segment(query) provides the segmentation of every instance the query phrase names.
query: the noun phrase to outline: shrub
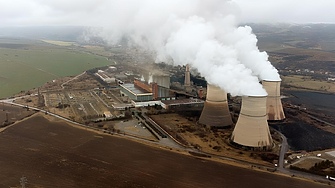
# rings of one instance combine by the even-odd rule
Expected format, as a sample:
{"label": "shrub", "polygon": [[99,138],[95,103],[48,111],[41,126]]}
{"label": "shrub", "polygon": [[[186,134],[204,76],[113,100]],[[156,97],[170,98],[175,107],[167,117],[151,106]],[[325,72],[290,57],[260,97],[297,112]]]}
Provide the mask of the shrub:
{"label": "shrub", "polygon": [[215,146],[212,148],[218,152],[222,149],[221,146]]}

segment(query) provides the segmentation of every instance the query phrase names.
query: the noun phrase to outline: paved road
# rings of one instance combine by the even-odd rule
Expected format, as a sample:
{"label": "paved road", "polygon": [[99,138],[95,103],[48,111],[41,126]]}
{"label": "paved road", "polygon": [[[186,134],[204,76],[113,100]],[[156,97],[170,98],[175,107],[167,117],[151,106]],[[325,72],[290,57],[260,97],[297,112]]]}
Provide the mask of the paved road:
{"label": "paved road", "polygon": [[87,72],[85,70],[84,72],[67,81],[62,84],[61,83],[61,88],[64,89],[64,85],[74,80],[75,79],[79,78],[81,76]]}
{"label": "paved road", "polygon": [[[163,146],[167,146],[173,148],[187,151],[192,152],[203,154],[208,156],[222,159],[236,162],[262,168],[270,168],[267,166],[265,166],[247,162],[247,161],[238,160],[233,158],[225,157],[220,156],[206,153],[201,151],[178,144],[175,139],[164,130],[155,122],[150,118],[144,115],[145,118],[149,118],[147,120],[151,122],[155,125],[157,129],[161,131],[167,135],[167,137],[165,138],[160,137],[160,140],[157,142],[152,141],[128,135],[119,134],[125,137],[152,143],[155,144]],[[28,107],[30,109],[42,112],[71,123],[87,128],[112,134],[118,134],[113,132],[108,131],[88,126],[68,119],[53,113],[40,109],[33,107],[28,106]],[[14,99],[10,99],[2,100],[0,102],[4,102],[10,104],[22,107],[27,107],[26,105],[23,105],[12,102],[18,98],[12,98]],[[27,97],[26,95],[22,97]],[[23,98],[21,97],[17,97],[19,98]]]}
{"label": "paved road", "polygon": [[277,131],[281,136],[282,140],[281,149],[279,158],[279,162],[277,170],[282,173],[292,176],[300,177],[313,180],[315,181],[328,182],[332,184],[333,185],[334,183],[326,179],[325,177],[308,173],[303,172],[289,169],[288,168],[284,168],[284,157],[286,152],[289,151],[289,146],[287,142],[287,138],[281,133],[278,131]]}
{"label": "paved road", "polygon": [[[160,138],[160,142],[156,142],[136,137],[128,135],[124,135],[120,134],[119,135],[126,137],[151,143],[163,146],[167,146],[172,148],[179,149],[191,152],[194,152],[207,155],[208,156],[236,162],[243,164],[250,165],[255,167],[259,167],[268,169],[270,167],[251,163],[246,161],[243,161],[232,158],[219,156],[211,154],[206,153],[192,148],[189,148],[179,144],[179,143],[156,123],[150,118],[144,116],[147,120],[151,122],[161,131],[165,133],[169,136],[166,138]],[[282,138],[282,142],[279,160],[279,168],[276,169],[282,173],[292,176],[296,176],[323,182],[331,182],[333,186],[334,183],[326,179],[325,177],[293,170],[284,168],[284,159],[285,153],[289,150],[289,146],[286,138],[283,134],[278,131]],[[112,132],[84,125],[68,119],[53,113],[40,109],[33,107],[29,107],[27,108],[34,110],[49,114],[55,117],[74,124],[87,128],[112,134],[117,134],[117,133]],[[18,104],[13,102],[16,98],[11,99],[1,100],[0,101],[5,103],[23,107],[28,107],[25,105]],[[22,97],[27,97],[26,95]],[[17,98],[22,98],[21,96]]]}
{"label": "paved road", "polygon": [[[107,131],[105,130],[92,127],[86,125],[73,121],[66,118],[50,112],[37,108],[29,106],[16,103],[12,102],[17,99],[17,98],[12,98],[14,99],[10,99],[0,100],[0,102],[2,102],[13,105],[27,108],[41,112],[46,113],[50,115],[63,120],[74,124],[77,125],[87,128],[112,134],[120,135],[131,138],[135,139],[149,142],[156,143],[156,142],[151,141],[128,135],[120,134],[113,132]],[[26,96],[22,96],[24,97],[28,97]],[[22,98],[22,97],[18,97],[18,98]],[[29,96],[31,95],[27,95]]]}
{"label": "paved road", "polygon": [[335,124],[330,123],[320,119],[316,117],[309,114],[306,114],[313,119],[314,119],[320,122],[327,124],[327,125],[335,127]]}
{"label": "paved road", "polygon": [[[112,136],[101,136],[97,137],[95,133],[75,128],[60,122],[50,122],[41,116],[35,116],[10,128],[0,135],[0,143],[7,143],[0,146],[0,180],[0,187],[10,187],[18,184],[18,180],[22,176],[21,172],[26,173],[30,186],[51,187],[81,187],[103,188],[108,187],[150,187],[173,188],[267,188],[329,188],[329,186],[317,184],[295,178],[286,177],[277,175],[234,166],[183,155],[165,150],[148,146],[125,139]],[[48,133],[53,133],[52,139]]]}
{"label": "paved road", "polygon": [[174,148],[186,150],[187,148],[181,144],[170,135],[163,129],[154,121],[143,113],[142,114],[142,115],[145,119],[146,120],[152,123],[156,128],[156,129],[168,137],[164,138],[162,138],[158,133],[158,135],[160,139],[160,142],[166,146],[168,146]]}
{"label": "paved road", "polygon": [[280,149],[279,162],[279,166],[278,164],[279,169],[283,169],[284,167],[284,160],[285,154],[288,150],[289,152],[289,146],[287,142],[287,139],[281,132],[277,131],[277,133],[279,133],[282,139],[281,150]]}

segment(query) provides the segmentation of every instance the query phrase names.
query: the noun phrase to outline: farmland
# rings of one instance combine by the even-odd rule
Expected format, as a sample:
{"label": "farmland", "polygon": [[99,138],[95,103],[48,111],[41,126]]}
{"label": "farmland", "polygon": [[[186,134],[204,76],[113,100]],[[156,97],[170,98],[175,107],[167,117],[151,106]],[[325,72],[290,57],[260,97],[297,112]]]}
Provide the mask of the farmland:
{"label": "farmland", "polygon": [[23,90],[27,90],[38,87],[51,80],[67,76],[73,76],[92,68],[112,64],[112,62],[103,57],[96,56],[78,51],[78,50],[60,46],[57,46],[39,41],[6,39],[0,39],[0,98],[7,97]]}
{"label": "farmland", "polygon": [[[31,115],[35,113],[34,111],[29,111],[20,107],[18,107],[6,104],[4,104],[4,103],[0,105],[0,127],[2,127],[7,119],[8,121],[7,124],[11,124],[26,117]],[[8,120],[7,117],[7,115],[8,116]]]}
{"label": "farmland", "polygon": [[283,85],[292,86],[296,89],[297,88],[304,88],[316,91],[325,92],[329,92],[334,93],[335,91],[335,83],[333,82],[322,81],[313,79],[311,77],[307,76],[294,75],[291,75],[287,76],[282,76],[283,84]]}
{"label": "farmland", "polygon": [[74,127],[62,121],[50,121],[41,115],[36,115],[26,120],[16,124],[1,133],[0,142],[0,187],[17,187],[22,174],[28,179],[27,187],[127,187],[245,187],[302,187],[307,188],[328,187],[292,178],[272,174],[201,159],[164,150],[117,137],[99,134]]}
{"label": "farmland", "polygon": [[63,46],[67,46],[76,45],[76,43],[74,42],[69,42],[61,41],[47,40],[41,40],[44,42],[56,45]]}

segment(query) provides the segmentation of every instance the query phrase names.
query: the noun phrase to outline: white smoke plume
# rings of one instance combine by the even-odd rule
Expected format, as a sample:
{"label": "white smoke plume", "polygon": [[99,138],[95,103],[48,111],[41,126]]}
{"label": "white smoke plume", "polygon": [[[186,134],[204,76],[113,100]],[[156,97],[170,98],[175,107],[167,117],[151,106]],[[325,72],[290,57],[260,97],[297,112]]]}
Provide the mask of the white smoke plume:
{"label": "white smoke plume", "polygon": [[92,17],[96,20],[87,20],[93,23],[95,27],[99,27],[99,30],[91,30],[91,35],[97,35],[102,37],[110,44],[116,44],[125,36],[129,38],[133,43],[140,46],[157,54],[156,61],[172,62],[176,65],[184,65],[188,64],[199,71],[201,75],[205,77],[208,82],[219,86],[224,90],[234,95],[266,95],[266,92],[259,83],[259,80],[281,80],[277,72],[268,60],[267,54],[258,50],[256,37],[252,32],[251,28],[247,26],[243,27],[238,27],[238,14],[239,10],[233,2],[226,0],[153,0],[111,0],[109,1],[101,1],[101,5]]}

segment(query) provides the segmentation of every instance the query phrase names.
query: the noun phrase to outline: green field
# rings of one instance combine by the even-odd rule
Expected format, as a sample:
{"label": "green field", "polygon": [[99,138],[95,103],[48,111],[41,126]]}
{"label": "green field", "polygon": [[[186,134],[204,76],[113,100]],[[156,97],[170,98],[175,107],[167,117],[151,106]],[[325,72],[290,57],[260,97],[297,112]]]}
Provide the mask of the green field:
{"label": "green field", "polygon": [[23,90],[27,90],[38,87],[49,81],[60,77],[76,75],[86,70],[97,67],[113,64],[113,62],[109,61],[105,58],[92,55],[65,47],[57,46],[38,41],[6,39],[0,39],[0,98],[8,97]]}
{"label": "green field", "polygon": [[285,85],[311,90],[317,91],[334,93],[335,91],[335,83],[333,82],[321,81],[312,79],[311,77],[305,76],[293,75],[289,75],[291,76],[282,76],[282,83]]}
{"label": "green field", "polygon": [[76,43],[74,42],[58,41],[50,40],[41,40],[44,42],[60,46],[69,46],[76,45]]}

